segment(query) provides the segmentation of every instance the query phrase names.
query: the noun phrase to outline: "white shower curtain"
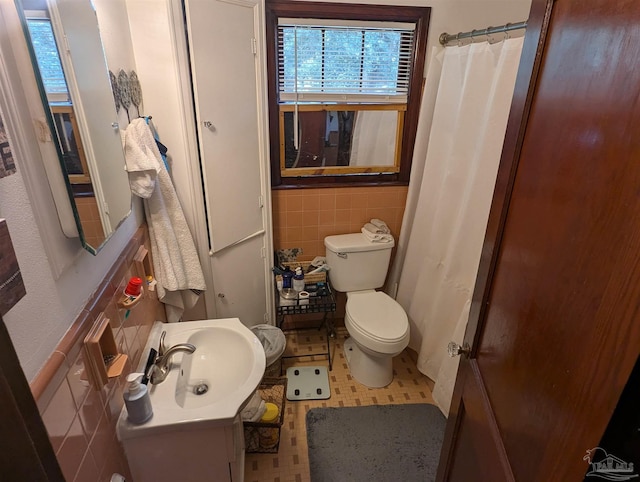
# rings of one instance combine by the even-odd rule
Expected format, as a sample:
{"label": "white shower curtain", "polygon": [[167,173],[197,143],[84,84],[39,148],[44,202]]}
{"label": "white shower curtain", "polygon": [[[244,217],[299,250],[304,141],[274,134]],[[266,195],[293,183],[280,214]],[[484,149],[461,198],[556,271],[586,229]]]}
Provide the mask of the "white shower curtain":
{"label": "white shower curtain", "polygon": [[[410,347],[418,352],[418,369],[436,382],[433,397],[444,414],[448,415],[459,359],[447,357],[446,347],[450,340],[462,343],[483,242],[515,81],[523,39],[517,38],[493,44],[483,43],[447,48],[431,60],[427,82],[434,82],[433,73],[441,70],[432,118],[426,117],[420,120],[408,199],[397,256],[391,279],[399,274],[397,300],[408,313],[411,331]],[[423,103],[434,104],[434,96],[427,91]],[[428,146],[423,142],[428,137]]]}
{"label": "white shower curtain", "polygon": [[397,111],[368,111],[364,110],[357,112],[354,125],[349,166],[392,166],[395,160],[396,148],[396,136],[398,115]]}

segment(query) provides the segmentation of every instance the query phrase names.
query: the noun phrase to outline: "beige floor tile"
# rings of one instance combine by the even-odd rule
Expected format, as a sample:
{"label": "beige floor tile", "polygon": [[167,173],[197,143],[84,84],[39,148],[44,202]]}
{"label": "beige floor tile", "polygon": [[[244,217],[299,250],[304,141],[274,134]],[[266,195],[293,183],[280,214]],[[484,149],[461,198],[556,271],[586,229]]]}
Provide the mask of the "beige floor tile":
{"label": "beige floor tile", "polygon": [[[349,373],[343,351],[343,342],[348,335],[344,328],[338,328],[336,337],[330,341],[332,356],[334,360],[333,369],[329,373],[331,396],[328,400],[286,401],[285,418],[281,429],[279,450],[277,454],[267,454],[247,453],[245,464],[245,482],[305,482],[310,481],[305,419],[308,409],[321,407],[341,407],[394,404],[433,403],[429,386],[430,380],[418,371],[407,349],[393,360],[394,372],[394,379],[388,387],[373,389],[364,386],[353,379]],[[300,354],[326,351],[326,341],[322,332],[313,330],[287,335],[287,350],[285,354]],[[307,365],[326,365],[327,361],[324,355],[306,358],[294,358],[284,359],[283,372],[288,366]]]}

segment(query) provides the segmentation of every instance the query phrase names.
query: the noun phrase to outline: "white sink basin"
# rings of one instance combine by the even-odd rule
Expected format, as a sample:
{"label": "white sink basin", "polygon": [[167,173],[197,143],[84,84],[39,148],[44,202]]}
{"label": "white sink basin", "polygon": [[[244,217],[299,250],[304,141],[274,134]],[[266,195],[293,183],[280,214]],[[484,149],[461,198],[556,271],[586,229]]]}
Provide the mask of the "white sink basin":
{"label": "white sink basin", "polygon": [[223,326],[200,330],[190,335],[186,342],[196,346],[196,351],[191,355],[183,355],[175,390],[175,399],[179,406],[189,409],[198,408],[215,404],[220,402],[236,391],[243,381],[251,379],[252,372],[256,366],[255,361],[256,357],[248,356],[254,351],[255,341],[236,329]]}
{"label": "white sink basin", "polygon": [[121,440],[169,430],[203,428],[207,426],[229,425],[255,391],[265,372],[265,353],[261,343],[255,335],[236,318],[165,324],[157,321],[153,326],[137,371],[142,372],[151,348],[157,349],[161,332],[166,331],[165,343],[166,349],[178,343],[191,343],[197,348],[193,354],[179,352],[173,355],[171,368],[165,380],[157,385],[148,384],[154,414],[151,420],[141,425],[135,425],[128,422],[126,408],[122,410],[118,424],[118,435]]}

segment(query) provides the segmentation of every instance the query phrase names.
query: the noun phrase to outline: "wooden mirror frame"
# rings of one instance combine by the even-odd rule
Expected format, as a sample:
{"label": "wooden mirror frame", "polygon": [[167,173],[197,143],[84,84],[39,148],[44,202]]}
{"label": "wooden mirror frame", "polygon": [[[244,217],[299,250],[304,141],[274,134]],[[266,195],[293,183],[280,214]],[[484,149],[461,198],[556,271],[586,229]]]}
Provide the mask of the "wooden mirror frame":
{"label": "wooden mirror frame", "polygon": [[397,120],[394,139],[395,145],[395,153],[391,164],[361,166],[339,165],[312,167],[303,167],[287,168],[285,161],[285,113],[294,112],[295,106],[291,104],[280,104],[279,109],[279,133],[280,155],[280,175],[284,178],[295,177],[379,173],[398,173],[400,169],[402,146],[402,138],[404,119],[406,108],[406,104],[310,104],[297,106],[299,113],[308,112],[320,112],[351,111],[360,112],[364,111],[383,112],[397,112]]}

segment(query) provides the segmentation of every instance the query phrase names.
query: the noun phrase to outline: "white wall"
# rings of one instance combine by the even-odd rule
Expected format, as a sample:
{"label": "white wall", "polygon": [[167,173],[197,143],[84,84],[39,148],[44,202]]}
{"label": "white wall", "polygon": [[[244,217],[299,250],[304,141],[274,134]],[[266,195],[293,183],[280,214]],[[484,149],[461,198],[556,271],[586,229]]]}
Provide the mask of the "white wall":
{"label": "white wall", "polygon": [[[407,5],[427,7],[431,7],[431,14],[427,49],[428,53],[433,46],[439,46],[438,38],[442,32],[453,34],[463,31],[467,31],[522,21],[528,19],[531,0],[382,0],[357,0],[353,2],[338,0],[322,0],[328,3],[350,3],[400,5]],[[304,1],[314,1],[312,0],[300,0]]]}
{"label": "white wall", "polygon": [[[0,217],[6,217],[28,294],[4,317],[27,378],[32,379],[44,363],[117,257],[121,250],[142,220],[139,203],[134,204],[134,213],[114,235],[105,248],[95,257],[82,250],[78,240],[59,247],[63,250],[72,250],[73,260],[58,279],[53,276],[44,249],[44,243],[51,240],[42,238],[35,215],[55,219],[55,210],[51,207],[46,213],[34,213],[27,190],[28,185],[33,184],[45,194],[49,189],[45,179],[23,179],[25,162],[42,162],[33,155],[27,159],[16,158],[17,174],[0,180]],[[189,108],[177,87],[186,74],[176,70],[175,55],[181,55],[185,40],[173,37],[172,23],[179,8],[180,0],[94,0],[105,35],[109,64],[115,68],[136,69],[142,84],[145,114],[151,114],[163,140],[170,149],[174,182],[188,222],[198,245],[201,258],[208,252],[201,188],[196,177],[198,165],[194,126],[180,114]],[[528,17],[529,1],[488,1],[417,0],[392,2],[401,5],[432,6],[429,46],[436,45],[438,36],[444,31],[450,33],[523,20]],[[12,0],[0,0],[0,22],[0,41],[8,35],[20,35]],[[24,116],[29,116],[30,107],[23,92],[17,88],[11,95]],[[15,87],[26,82],[25,89],[34,89],[33,79],[15,79]],[[389,0],[379,2],[361,0],[357,3],[393,3]],[[37,142],[33,134],[26,142],[29,146]],[[132,24],[130,41],[126,28],[128,22]],[[121,112],[121,121],[126,125],[126,114]],[[1,45],[2,55],[6,56],[6,45]]]}
{"label": "white wall", "polygon": [[[130,29],[126,28],[128,21],[126,0],[93,0],[97,16],[106,59],[109,70],[117,77],[120,70],[124,70],[128,74],[137,69],[132,45]],[[118,120],[122,133],[127,128],[128,122],[127,110],[120,108],[118,112]],[[140,114],[132,104],[129,109],[129,115],[132,120]]]}
{"label": "white wall", "polygon": [[[9,332],[27,379],[32,379],[43,365],[113,264],[130,238],[142,221],[139,208],[127,219],[96,257],[82,249],[79,238],[69,240],[42,236],[36,217],[55,220],[57,215],[52,202],[44,203],[44,212],[35,212],[32,206],[33,194],[51,198],[49,186],[43,173],[41,152],[31,124],[33,105],[28,102],[36,88],[34,78],[24,74],[24,64],[30,62],[23,47],[14,52],[15,41],[24,39],[12,0],[0,0],[0,53],[8,69],[9,92],[3,89],[3,99],[10,99],[19,122],[5,126],[12,138],[12,146],[23,145],[23,157],[15,156],[18,173],[0,180],[0,217],[6,218],[27,293],[4,317]],[[44,249],[44,243],[52,244],[70,260],[60,276],[56,280]],[[28,180],[23,176],[27,170],[32,174]],[[14,135],[22,129],[20,140]],[[7,105],[3,101],[3,109],[8,111]]]}
{"label": "white wall", "polygon": [[203,300],[212,294],[212,279],[209,260],[209,250],[204,207],[204,195],[202,189],[192,101],[189,92],[184,92],[185,96],[181,95],[180,85],[190,85],[190,72],[178,70],[178,57],[187,58],[185,36],[174,36],[174,21],[181,29],[182,23],[181,1],[177,0],[126,0],[137,69],[144,96],[144,113],[153,116],[153,121],[162,143],[167,146],[171,174],[177,194],[198,251],[208,289],[194,309],[185,311],[184,320],[202,319],[215,316],[213,303],[206,311]]}

